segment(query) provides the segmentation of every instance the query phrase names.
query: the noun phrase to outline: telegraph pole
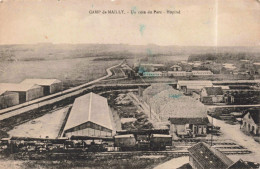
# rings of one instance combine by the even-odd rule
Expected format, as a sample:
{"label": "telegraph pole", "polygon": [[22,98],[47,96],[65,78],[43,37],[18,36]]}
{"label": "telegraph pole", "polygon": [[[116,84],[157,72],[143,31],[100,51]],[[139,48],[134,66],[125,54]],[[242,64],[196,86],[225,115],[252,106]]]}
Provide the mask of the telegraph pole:
{"label": "telegraph pole", "polygon": [[213,117],[211,115],[212,120],[212,124],[211,137],[211,146],[214,144],[212,143],[213,141],[213,126],[214,128],[213,121]]}

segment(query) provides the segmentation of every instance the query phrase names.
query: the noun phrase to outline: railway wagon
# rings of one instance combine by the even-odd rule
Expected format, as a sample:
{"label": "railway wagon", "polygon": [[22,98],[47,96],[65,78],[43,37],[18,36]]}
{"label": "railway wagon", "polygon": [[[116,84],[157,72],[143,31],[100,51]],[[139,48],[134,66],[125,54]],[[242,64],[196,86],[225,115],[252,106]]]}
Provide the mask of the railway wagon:
{"label": "railway wagon", "polygon": [[114,143],[115,147],[119,147],[123,150],[134,150],[136,147],[136,140],[133,134],[129,134],[125,135],[118,135],[114,137],[115,141]]}
{"label": "railway wagon", "polygon": [[171,135],[157,134],[152,134],[150,140],[150,146],[152,150],[165,150],[166,148],[166,146],[172,146],[172,139]]}

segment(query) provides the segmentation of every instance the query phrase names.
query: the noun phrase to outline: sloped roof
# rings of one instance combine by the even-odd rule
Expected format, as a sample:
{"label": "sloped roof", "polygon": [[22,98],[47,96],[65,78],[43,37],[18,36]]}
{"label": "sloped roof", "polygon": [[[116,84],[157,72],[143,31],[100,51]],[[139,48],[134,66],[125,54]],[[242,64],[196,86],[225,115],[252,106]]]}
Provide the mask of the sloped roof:
{"label": "sloped roof", "polygon": [[258,169],[260,165],[259,164],[259,163],[250,162],[248,161],[244,161],[241,159],[239,160],[227,168],[228,169]]}
{"label": "sloped roof", "polygon": [[202,118],[207,117],[206,108],[202,103],[195,99],[187,96],[182,96],[177,99],[172,100],[170,101],[162,108],[161,113],[162,113],[168,117],[181,118]]}
{"label": "sloped roof", "polygon": [[75,99],[74,103],[65,126],[64,131],[80,125],[87,122],[92,122],[108,129],[112,130],[112,127],[109,109],[107,101],[107,99],[101,96],[91,92],[91,93],[82,96]]}
{"label": "sloped roof", "polygon": [[207,144],[203,142],[201,142],[197,144],[188,149],[189,152],[192,157],[204,168],[226,168],[234,163],[233,162],[232,160],[231,160],[225,155],[216,149],[215,149],[211,147]]}
{"label": "sloped roof", "polygon": [[223,91],[221,87],[204,87],[208,95],[223,95]]}
{"label": "sloped roof", "polygon": [[181,85],[202,85],[209,86],[213,86],[212,82],[210,81],[204,80],[200,81],[192,80],[187,80],[183,81],[178,81],[178,84]]}
{"label": "sloped roof", "polygon": [[172,124],[193,124],[197,125],[199,124],[203,125],[202,124],[206,125],[210,122],[209,121],[207,117],[199,118],[180,118],[170,117],[169,120]]}
{"label": "sloped roof", "polygon": [[154,96],[162,91],[170,89],[172,89],[172,87],[166,84],[156,83],[158,84],[153,84],[147,88],[143,91],[143,95],[147,97],[150,97]]}
{"label": "sloped roof", "polygon": [[257,124],[259,127],[260,125],[260,110],[258,107],[257,109],[253,109],[249,110],[250,111],[243,115],[247,115],[245,114],[249,113],[256,125]]}
{"label": "sloped roof", "polygon": [[57,79],[26,79],[20,83],[25,84],[23,83],[32,84],[36,84],[40,85],[47,86],[51,85],[55,83],[61,83],[61,81]]}
{"label": "sloped roof", "polygon": [[28,84],[24,83],[24,84],[19,83],[21,84],[11,83],[0,83],[0,88],[1,90],[12,91],[19,91],[17,92],[22,91],[27,91],[34,88],[39,88],[40,86],[36,84]]}
{"label": "sloped roof", "polygon": [[161,107],[168,103],[168,102],[172,100],[177,99],[183,95],[181,92],[172,88],[169,89],[165,90],[164,90],[157,94],[151,97],[149,101],[151,106],[154,107]]}

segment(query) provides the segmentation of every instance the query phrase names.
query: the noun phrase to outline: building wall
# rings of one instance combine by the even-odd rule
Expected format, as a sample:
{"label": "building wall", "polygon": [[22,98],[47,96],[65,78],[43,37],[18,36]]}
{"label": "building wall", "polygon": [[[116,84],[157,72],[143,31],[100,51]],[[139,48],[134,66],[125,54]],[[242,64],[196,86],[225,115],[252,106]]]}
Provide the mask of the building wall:
{"label": "building wall", "polygon": [[90,136],[101,137],[112,136],[112,130],[105,128],[99,125],[92,122],[87,122],[83,124],[81,124],[81,125],[68,130],[64,132],[65,136],[68,137],[73,136],[71,135],[78,136]]}
{"label": "building wall", "polygon": [[19,94],[14,92],[5,92],[4,94],[0,96],[0,109],[2,109],[12,106],[19,104]]}
{"label": "building wall", "polygon": [[143,76],[148,77],[161,77],[162,75],[162,73],[160,72],[145,72],[144,71]]}
{"label": "building wall", "polygon": [[101,131],[103,130],[98,130],[90,128],[87,128],[79,130],[66,133],[65,134],[66,137],[69,137],[73,135],[76,136],[86,136],[101,137],[112,136],[112,130],[111,132]]}
{"label": "building wall", "polygon": [[58,92],[62,90],[62,82],[58,83],[55,83],[50,86],[50,94]]}
{"label": "building wall", "polygon": [[203,169],[195,159],[190,155],[189,158],[189,164],[191,165],[192,169]]}
{"label": "building wall", "polygon": [[253,117],[249,117],[249,113],[248,113],[243,117],[242,122],[242,127],[245,131],[249,133],[253,133],[255,135],[259,135],[260,133],[259,126],[256,124],[255,123],[252,118]]}
{"label": "building wall", "polygon": [[33,88],[27,91],[26,94],[26,101],[30,101],[41,97],[44,96],[43,89],[43,87],[36,87],[38,88]]}
{"label": "building wall", "polygon": [[217,95],[215,96],[211,96],[212,98],[213,103],[219,103],[223,102],[223,96],[221,95]]}
{"label": "building wall", "polygon": [[178,125],[172,124],[170,126],[170,134],[173,135],[173,133],[179,134],[181,134],[177,132],[187,133],[187,129],[189,129],[191,129],[192,134],[193,132],[194,134],[194,136],[200,135],[204,135],[207,134],[207,126],[205,125],[192,125],[192,127],[190,128],[189,125],[190,124],[182,124]]}
{"label": "building wall", "polygon": [[193,125],[192,130],[195,135],[203,135],[207,134],[207,126],[205,125]]}

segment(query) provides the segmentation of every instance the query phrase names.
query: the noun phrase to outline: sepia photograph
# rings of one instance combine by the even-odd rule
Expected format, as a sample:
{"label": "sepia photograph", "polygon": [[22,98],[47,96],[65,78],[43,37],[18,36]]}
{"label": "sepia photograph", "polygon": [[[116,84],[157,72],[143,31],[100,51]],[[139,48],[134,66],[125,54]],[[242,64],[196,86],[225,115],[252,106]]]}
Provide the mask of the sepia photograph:
{"label": "sepia photograph", "polygon": [[0,169],[76,169],[80,168],[93,169],[260,169],[260,0],[83,0],[0,0]]}

